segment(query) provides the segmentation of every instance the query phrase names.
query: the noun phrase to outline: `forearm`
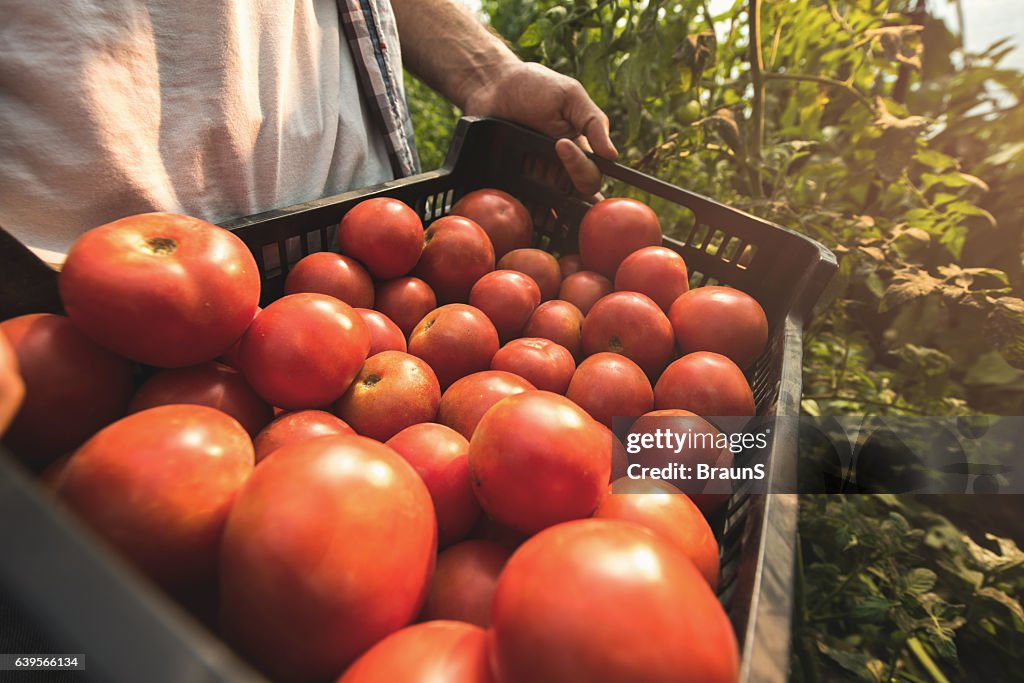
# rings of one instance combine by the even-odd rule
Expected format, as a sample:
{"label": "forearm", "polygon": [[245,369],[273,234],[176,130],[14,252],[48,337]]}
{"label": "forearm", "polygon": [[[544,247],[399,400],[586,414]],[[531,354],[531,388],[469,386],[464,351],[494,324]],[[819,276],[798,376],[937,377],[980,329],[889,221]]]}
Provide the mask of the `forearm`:
{"label": "forearm", "polygon": [[485,85],[504,69],[521,62],[501,39],[489,32],[469,11],[450,0],[392,0],[391,4],[395,15],[401,42],[403,58],[406,68],[463,110],[472,93]]}

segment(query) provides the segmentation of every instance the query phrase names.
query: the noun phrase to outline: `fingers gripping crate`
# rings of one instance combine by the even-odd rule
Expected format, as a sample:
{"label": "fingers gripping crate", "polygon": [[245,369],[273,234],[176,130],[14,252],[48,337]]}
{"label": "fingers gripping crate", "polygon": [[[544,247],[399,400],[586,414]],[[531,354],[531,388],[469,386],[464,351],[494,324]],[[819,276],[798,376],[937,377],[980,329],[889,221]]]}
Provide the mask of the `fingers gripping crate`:
{"label": "fingers gripping crate", "polygon": [[[90,681],[261,681],[222,645],[126,568],[25,478],[7,458],[0,458],[0,506],[8,520],[15,519],[5,556],[0,556],[0,584],[19,595],[21,609],[32,615],[39,629],[68,651],[92,652]],[[444,166],[436,171],[224,223],[250,247],[262,272],[263,306],[281,296],[288,269],[307,253],[334,249],[336,225],[352,206],[374,196],[394,197],[412,206],[426,223],[447,214],[460,196],[483,187],[501,188],[520,199],[531,212],[535,226],[535,245],[558,255],[575,252],[579,220],[591,205],[575,196],[550,139],[499,120],[467,118],[460,120]],[[615,191],[645,200],[658,212],[666,232],[665,245],[682,254],[691,272],[691,286],[724,283],[754,295],[768,314],[770,331],[768,348],[749,373],[759,415],[796,415],[799,411],[803,320],[837,266],[833,254],[814,241],[770,223],[611,162],[595,159],[605,176],[617,184]],[[722,575],[718,594],[736,629],[742,653],[741,678],[744,683],[780,683],[787,679],[797,510],[795,495],[751,495],[741,490],[732,496],[722,516],[711,521],[722,547]],[[780,422],[769,439],[769,479],[792,481],[796,470],[796,433]],[[96,619],[115,614],[118,623],[99,628]],[[77,567],[72,577],[54,569],[58,565]]]}

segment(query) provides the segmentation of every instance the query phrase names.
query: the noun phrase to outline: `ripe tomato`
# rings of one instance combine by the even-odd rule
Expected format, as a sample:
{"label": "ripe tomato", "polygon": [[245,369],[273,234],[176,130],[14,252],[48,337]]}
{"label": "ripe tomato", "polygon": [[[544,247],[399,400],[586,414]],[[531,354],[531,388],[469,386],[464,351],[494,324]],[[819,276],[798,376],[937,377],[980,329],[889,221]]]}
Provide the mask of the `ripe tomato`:
{"label": "ripe tomato", "polygon": [[390,350],[403,352],[407,352],[407,345],[404,333],[397,325],[384,314],[374,310],[363,308],[356,308],[356,312],[360,315],[370,334],[370,347],[367,356],[371,357],[381,352]]}
{"label": "ripe tomato", "polygon": [[558,522],[590,516],[607,486],[610,470],[610,454],[606,434],[581,408],[563,396],[543,391],[528,391],[498,401],[481,419],[470,443],[469,462],[474,489],[484,511],[498,521],[530,534]]}
{"label": "ripe tomato", "polygon": [[481,189],[469,193],[460,199],[451,209],[451,214],[466,217],[478,223],[488,235],[494,247],[495,258],[499,259],[511,250],[530,247],[533,231],[533,223],[528,210],[521,202],[508,193],[495,189]]}
{"label": "ripe tomato", "polygon": [[409,341],[409,352],[427,362],[435,372],[443,391],[458,379],[472,373],[488,369],[491,361],[499,346],[498,334],[492,322],[477,308],[463,304],[447,304],[427,314],[411,333]]}
{"label": "ripe tomato", "polygon": [[713,590],[717,587],[719,576],[719,548],[713,533],[700,509],[688,496],[667,482],[649,479],[644,480],[625,477],[614,481],[608,494],[602,500],[594,514],[594,518],[608,518],[634,522],[651,529],[676,545],[691,559]]}
{"label": "ripe tomato", "polygon": [[50,314],[30,314],[0,322],[0,333],[9,343],[24,386],[24,399],[3,442],[25,462],[38,467],[75,448],[100,429],[124,415],[133,388],[131,363],[91,341],[66,317]]}
{"label": "ripe tomato", "polygon": [[235,500],[222,539],[220,582],[223,630],[230,641],[274,680],[324,680],[333,677],[378,640],[412,622],[422,606],[435,560],[436,528],[430,495],[417,473],[389,447],[362,436],[327,436],[284,446],[258,466]]}
{"label": "ripe tomato", "polygon": [[561,272],[555,257],[540,249],[526,248],[511,251],[501,258],[497,265],[499,269],[518,271],[527,275],[534,280],[540,289],[541,301],[547,301],[556,298],[561,280]]}
{"label": "ripe tomato", "polygon": [[[732,481],[719,479],[707,480],[698,478],[695,473],[701,464],[713,467],[731,467],[735,459],[718,429],[705,419],[687,410],[677,409],[654,410],[643,415],[632,424],[627,439],[640,439],[644,433],[654,435],[657,430],[668,430],[687,439],[681,444],[677,442],[667,443],[661,447],[644,447],[640,441],[641,449],[631,456],[631,462],[642,468],[657,468],[664,479],[691,497],[692,501],[706,514],[710,514],[726,503],[732,492]],[[664,467],[677,463],[690,468],[690,478],[673,477],[670,470],[665,477]]]}
{"label": "ripe tomato", "polygon": [[505,683],[561,683],[572,681],[603,683],[737,683],[739,675],[738,649],[733,629],[720,603],[692,561],[671,542],[634,523],[617,520],[589,519],[569,522],[545,530],[524,543],[511,558],[500,576],[492,605],[491,657],[497,679]]}
{"label": "ripe tomato", "polygon": [[703,417],[750,416],[755,415],[755,405],[752,391],[741,369],[724,355],[708,352],[694,352],[679,358],[668,366],[656,383],[654,392],[655,406],[658,410],[673,408],[687,410]]}
{"label": "ripe tomato", "polygon": [[57,493],[70,508],[142,570],[164,587],[175,590],[212,580],[216,573],[218,550],[224,524],[236,495],[253,470],[253,449],[249,436],[235,419],[213,408],[195,405],[167,405],[130,415],[101,430],[74,453],[59,478]]}
{"label": "ripe tomato", "polygon": [[[217,359],[222,363],[240,371],[240,361],[241,341],[242,337],[240,337]],[[262,311],[261,307],[257,306],[253,319]],[[244,337],[244,332],[242,336]]]}
{"label": "ripe tomato", "polygon": [[376,309],[389,318],[401,329],[404,335],[408,336],[423,317],[437,307],[437,300],[432,288],[421,279],[413,277],[405,277],[381,283],[376,290]]}
{"label": "ripe tomato", "polygon": [[768,338],[768,322],[763,309],[753,297],[737,289],[721,286],[704,286],[679,296],[671,306],[669,314],[681,351],[685,354],[697,351],[709,351],[726,356],[742,368],[748,368],[764,351]]}
{"label": "ripe tomato", "polygon": [[446,216],[434,221],[426,233],[426,244],[414,274],[429,284],[441,303],[465,302],[474,283],[495,267],[494,249],[486,232],[472,220],[458,216]]}
{"label": "ripe tomato", "polygon": [[366,269],[353,258],[331,252],[315,252],[304,257],[291,269],[286,278],[284,288],[285,294],[303,293],[320,293],[335,297],[355,308],[372,308],[374,301],[374,289],[372,280]]}
{"label": "ripe tomato", "polygon": [[613,292],[613,285],[612,281],[600,274],[592,271],[579,271],[568,276],[562,282],[559,289],[558,298],[571,303],[579,309],[583,315],[587,314],[595,303],[605,296]]}
{"label": "ripe tomato", "polygon": [[421,620],[448,619],[469,623],[486,629],[490,624],[490,606],[497,580],[511,553],[511,549],[493,541],[475,539],[462,542],[450,547],[439,554],[428,594],[421,616]]}
{"label": "ripe tomato", "polygon": [[654,301],[642,294],[634,292],[615,292],[600,299],[587,314],[582,327],[582,343],[584,353],[588,355],[606,351],[622,354],[635,362],[649,377],[656,378],[669,362],[675,352],[675,340],[671,323]]}
{"label": "ripe tomato", "polygon": [[272,408],[256,394],[237,370],[221,363],[211,361],[194,366],[161,371],[149,378],[138,390],[129,402],[128,413],[134,413],[161,405],[178,404],[188,404],[203,405],[218,409],[236,419],[250,435],[254,436],[274,418]]}
{"label": "ripe tomato", "polygon": [[438,412],[438,422],[452,428],[467,439],[471,438],[482,416],[496,403],[505,397],[536,389],[527,379],[509,372],[489,370],[474,373],[457,380],[446,390],[442,396]]}
{"label": "ripe tomato", "polygon": [[585,410],[597,421],[608,428],[612,427],[613,416],[627,417],[640,415],[650,410],[654,402],[654,397],[650,382],[640,367],[628,358],[617,353],[601,352],[589,357],[579,365],[570,382],[566,396]]}
{"label": "ripe tomato", "polygon": [[572,354],[564,347],[550,340],[541,338],[520,338],[509,342],[496,353],[491,364],[492,369],[516,374],[530,382],[535,388],[561,394],[565,394],[576,367]]}
{"label": "ripe tomato", "polygon": [[599,423],[606,434],[606,437],[610,443],[609,449],[611,453],[611,470],[609,483],[626,476],[629,464],[629,459],[624,446],[616,434],[608,427]]}
{"label": "ripe tomato", "polygon": [[345,393],[334,406],[334,412],[360,434],[381,441],[387,440],[408,426],[434,420],[442,394],[436,376],[429,366],[420,358],[398,351],[385,351],[367,359],[360,371]]}
{"label": "ripe tomato", "polygon": [[201,220],[175,214],[151,213],[127,217],[87,231],[72,246],[59,278],[59,291],[70,320],[97,343],[131,359],[160,367],[184,367],[216,358],[238,339],[252,320],[260,297],[259,270],[247,246],[233,233]]}
{"label": "ripe tomato", "polygon": [[519,336],[524,326],[540,302],[541,296],[539,288],[532,278],[518,271],[506,270],[497,270],[486,274],[472,286],[469,296],[469,304],[483,311],[493,322],[501,340],[508,340]]}
{"label": "ripe tomato", "polygon": [[626,198],[611,198],[600,201],[587,211],[579,225],[579,253],[587,270],[596,271],[609,278],[613,278],[621,262],[632,253],[649,246],[660,246],[662,242],[661,226],[657,216],[651,208],[639,201]]}
{"label": "ripe tomato", "polygon": [[328,412],[320,410],[305,410],[281,414],[254,437],[255,462],[258,463],[283,446],[293,443],[305,441],[322,436],[335,435],[354,435],[355,431],[341,419]]}
{"label": "ripe tomato", "polygon": [[542,338],[550,340],[564,347],[577,359],[581,354],[581,334],[584,315],[575,305],[563,300],[553,300],[543,303],[534,311],[523,330],[523,337]]}
{"label": "ripe tomato", "polygon": [[487,655],[486,634],[480,627],[454,621],[431,621],[406,627],[382,640],[362,656],[335,683],[493,683]]}
{"label": "ripe tomato", "polygon": [[438,530],[438,546],[444,547],[463,539],[473,527],[480,515],[480,507],[473,493],[470,481],[468,465],[469,442],[461,435],[446,426],[434,423],[421,423],[407,427],[389,439],[386,443],[411,464],[425,483],[433,501]]}
{"label": "ripe tomato", "polygon": [[668,312],[674,301],[689,289],[687,268],[683,258],[676,252],[661,245],[643,248],[627,256],[618,267],[614,281],[615,290],[639,292],[651,298],[664,312]]}
{"label": "ripe tomato", "polygon": [[419,259],[424,246],[423,226],[418,215],[408,206],[401,201],[391,198],[379,197],[360,202],[346,213],[339,225],[338,238],[341,252],[362,262],[373,276],[379,279],[390,279],[402,276],[411,271]]}
{"label": "ripe tomato", "polygon": [[558,258],[558,262],[560,269],[561,276],[563,280],[570,275],[583,270],[582,260],[578,254],[567,254]]}
{"label": "ripe tomato", "polygon": [[359,315],[347,304],[327,295],[303,293],[285,296],[266,307],[252,323],[242,339],[241,358],[242,372],[249,383],[263,399],[275,406],[290,410],[322,407],[331,404],[345,392],[364,362],[370,343],[369,332]]}

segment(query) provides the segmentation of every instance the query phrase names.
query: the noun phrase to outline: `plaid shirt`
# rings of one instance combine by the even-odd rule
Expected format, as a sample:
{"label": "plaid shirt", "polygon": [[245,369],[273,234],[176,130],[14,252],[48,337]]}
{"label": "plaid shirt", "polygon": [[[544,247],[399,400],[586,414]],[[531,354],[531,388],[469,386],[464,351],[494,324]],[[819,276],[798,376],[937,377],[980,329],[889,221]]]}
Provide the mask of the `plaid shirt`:
{"label": "plaid shirt", "polygon": [[337,0],[340,22],[352,53],[359,82],[369,109],[376,119],[385,138],[390,162],[396,178],[418,173],[420,168],[408,106],[404,94],[400,48],[396,23],[390,3],[386,0]]}

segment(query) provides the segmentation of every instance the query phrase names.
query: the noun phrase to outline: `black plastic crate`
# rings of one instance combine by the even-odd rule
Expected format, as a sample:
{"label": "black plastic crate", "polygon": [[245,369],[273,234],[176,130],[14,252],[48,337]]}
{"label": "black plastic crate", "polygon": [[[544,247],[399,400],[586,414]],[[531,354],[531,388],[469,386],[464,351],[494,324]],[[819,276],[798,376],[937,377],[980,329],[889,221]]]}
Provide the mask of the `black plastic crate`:
{"label": "black plastic crate", "polygon": [[[62,652],[94,652],[89,668],[103,672],[101,680],[135,682],[142,666],[148,681],[188,680],[193,681],[259,681],[239,664],[222,645],[95,544],[81,538],[88,534],[19,474],[9,459],[1,458],[0,535],[6,546],[0,557],[0,581],[51,636],[66,644]],[[465,118],[460,121],[444,165],[437,171],[224,223],[250,246],[262,273],[263,305],[281,296],[288,268],[307,253],[334,248],[334,231],[341,218],[354,204],[377,195],[398,198],[413,207],[426,223],[446,214],[462,195],[485,186],[503,189],[525,203],[535,222],[535,245],[556,254],[575,253],[578,223],[590,205],[576,196],[554,152],[553,140],[500,120]],[[646,199],[660,215],[667,236],[664,244],[682,254],[691,272],[691,286],[720,283],[740,288],[755,297],[767,311],[770,332],[768,349],[749,372],[759,415],[798,415],[801,387],[802,328],[811,308],[837,267],[833,254],[817,242],[776,225],[614,163],[595,158],[604,175],[616,185],[610,196],[624,193]],[[718,593],[736,629],[742,654],[741,680],[745,683],[781,683],[787,679],[797,514],[795,494],[752,495],[741,491],[732,496],[723,514],[712,522],[722,547],[722,577]],[[769,442],[768,482],[795,482],[797,437],[794,421],[778,421]],[[52,576],[39,576],[39,562],[15,560],[10,554],[41,551],[65,570]],[[107,605],[122,621],[117,628],[97,628],[107,618],[97,605]],[[81,561],[88,572],[69,577],[65,568]],[[94,661],[118,651],[135,653],[118,661]]]}

